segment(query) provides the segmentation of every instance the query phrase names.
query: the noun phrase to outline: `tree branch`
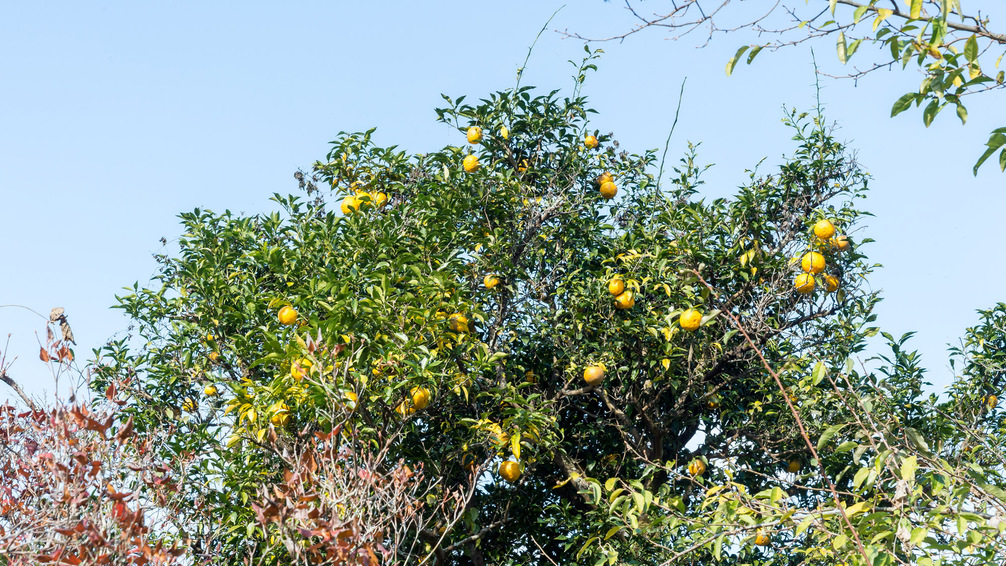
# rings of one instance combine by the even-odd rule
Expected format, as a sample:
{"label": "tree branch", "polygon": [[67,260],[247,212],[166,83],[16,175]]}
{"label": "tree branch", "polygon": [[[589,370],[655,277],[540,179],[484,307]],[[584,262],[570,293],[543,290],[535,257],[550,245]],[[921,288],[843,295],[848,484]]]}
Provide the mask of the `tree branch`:
{"label": "tree branch", "polygon": [[0,381],[4,382],[14,390],[31,410],[35,412],[40,411],[31,398],[27,396],[20,386],[9,376],[6,369],[0,370]]}

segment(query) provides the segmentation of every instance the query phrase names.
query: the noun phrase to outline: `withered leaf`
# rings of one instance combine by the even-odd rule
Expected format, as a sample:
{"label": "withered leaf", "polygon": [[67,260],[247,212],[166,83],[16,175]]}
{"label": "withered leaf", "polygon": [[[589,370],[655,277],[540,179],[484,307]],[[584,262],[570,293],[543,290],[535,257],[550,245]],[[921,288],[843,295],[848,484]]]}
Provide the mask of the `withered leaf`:
{"label": "withered leaf", "polygon": [[44,347],[40,347],[40,352],[39,357],[41,361],[45,362],[49,362],[51,358],[49,354]]}
{"label": "withered leaf", "polygon": [[58,321],[64,317],[65,309],[61,307],[56,307],[51,310],[50,315],[50,321],[54,322]]}

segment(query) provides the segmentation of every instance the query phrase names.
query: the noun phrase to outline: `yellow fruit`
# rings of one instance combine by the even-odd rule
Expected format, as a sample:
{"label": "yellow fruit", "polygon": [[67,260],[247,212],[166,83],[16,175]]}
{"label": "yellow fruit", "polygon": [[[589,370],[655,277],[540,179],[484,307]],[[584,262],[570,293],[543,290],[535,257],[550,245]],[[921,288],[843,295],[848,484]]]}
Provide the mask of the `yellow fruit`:
{"label": "yellow fruit", "polygon": [[997,396],[993,394],[985,395],[984,402],[985,406],[990,410],[996,407],[998,401]]}
{"label": "yellow fruit", "polygon": [[470,332],[470,322],[468,318],[462,314],[457,313],[452,315],[449,320],[449,324],[451,331],[459,333],[462,332]]}
{"label": "yellow fruit", "polygon": [[182,408],[185,411],[190,412],[194,412],[197,406],[195,400],[191,398],[186,398],[183,403]]}
{"label": "yellow fruit", "polygon": [[373,203],[373,196],[368,192],[360,190],[355,194],[360,203],[361,208],[365,207]]}
{"label": "yellow fruit", "polygon": [[624,290],[624,282],[620,279],[615,278],[610,280],[608,284],[608,290],[611,295],[617,296],[621,294]]}
{"label": "yellow fruit", "polygon": [[410,393],[413,407],[417,410],[422,410],[428,406],[430,399],[430,393],[428,389],[420,387],[412,388]]}
{"label": "yellow fruit", "polygon": [[835,234],[836,229],[832,222],[826,219],[824,219],[819,221],[814,225],[813,230],[816,237],[822,240],[827,240]]}
{"label": "yellow fruit", "polygon": [[500,278],[494,275],[486,275],[484,278],[484,284],[486,288],[491,289],[500,283]]}
{"label": "yellow fruit", "polygon": [[587,135],[584,140],[584,144],[588,149],[592,149],[598,147],[598,142],[597,138],[593,135]]}
{"label": "yellow fruit", "polygon": [[298,313],[295,309],[290,306],[284,306],[279,310],[278,315],[278,319],[281,324],[286,325],[291,325],[296,322],[298,317]]}
{"label": "yellow fruit", "polygon": [[766,546],[770,545],[771,541],[770,537],[767,533],[763,532],[759,532],[756,536],[754,541],[756,545],[761,546]]}
{"label": "yellow fruit", "polygon": [[623,310],[632,308],[634,305],[634,296],[632,291],[625,291],[615,297],[616,308]]}
{"label": "yellow fruit", "polygon": [[467,131],[467,139],[469,143],[473,144],[477,144],[481,141],[483,136],[481,127],[475,126],[471,126]]}
{"label": "yellow fruit", "polygon": [[807,294],[812,292],[815,287],[815,278],[810,273],[801,273],[794,279],[794,285],[797,291],[802,294]]}
{"label": "yellow fruit", "polygon": [[515,483],[519,478],[521,474],[519,463],[509,460],[508,460],[501,463],[499,469],[499,475],[509,483]]}
{"label": "yellow fruit", "polygon": [[602,197],[608,200],[612,199],[617,193],[617,188],[615,184],[611,181],[607,181],[601,185],[600,189],[600,193]]}
{"label": "yellow fruit", "polygon": [[795,459],[788,461],[787,470],[791,473],[796,473],[800,471],[802,467],[802,461]]}
{"label": "yellow fruit", "polygon": [[603,381],[605,374],[605,367],[598,365],[592,365],[584,369],[583,378],[588,385],[596,385]]}
{"label": "yellow fruit", "polygon": [[696,331],[701,325],[702,313],[695,309],[689,309],[680,314],[678,321],[681,328],[688,331]]}
{"label": "yellow fruit", "polygon": [[211,397],[216,396],[218,392],[217,388],[213,385],[209,385],[204,388],[204,395]]}
{"label": "yellow fruit", "polygon": [[609,182],[613,182],[613,176],[610,172],[606,171],[599,175],[597,179],[597,183],[599,186],[605,183]]}
{"label": "yellow fruit", "polygon": [[297,381],[301,381],[306,375],[312,364],[309,359],[304,358],[295,363],[291,367],[291,376]]}
{"label": "yellow fruit", "polygon": [[526,381],[529,383],[534,384],[538,382],[538,378],[537,377],[534,373],[533,371],[527,371],[525,375]]}
{"label": "yellow fruit", "polygon": [[500,136],[504,139],[509,139],[510,132],[506,126],[501,126],[500,131]]}
{"label": "yellow fruit", "polygon": [[707,406],[711,409],[718,409],[721,405],[721,403],[719,399],[715,397],[708,399]]}
{"label": "yellow fruit", "polygon": [[357,195],[351,195],[344,198],[340,207],[343,214],[348,215],[359,211],[362,206],[362,201]]}
{"label": "yellow fruit", "polygon": [[211,362],[216,362],[219,358],[220,354],[218,352],[214,351],[208,355],[208,356]]}
{"label": "yellow fruit", "polygon": [[689,464],[688,469],[689,473],[694,476],[701,476],[706,470],[706,464],[700,459],[696,458]]}
{"label": "yellow fruit", "polygon": [[463,163],[463,167],[465,172],[472,173],[478,170],[480,167],[479,161],[477,155],[471,154],[464,158]]}
{"label": "yellow fruit", "polygon": [[843,252],[849,249],[850,244],[846,236],[838,236],[830,240],[829,242],[832,248],[833,248],[840,252]]}
{"label": "yellow fruit", "polygon": [[802,270],[809,273],[816,274],[821,273],[825,268],[826,264],[824,256],[817,252],[809,252],[802,257],[801,264]]}
{"label": "yellow fruit", "polygon": [[825,274],[822,278],[824,282],[826,292],[830,293],[835,291],[839,288],[840,284],[838,278],[834,276],[829,274]]}
{"label": "yellow fruit", "polygon": [[373,197],[373,201],[375,205],[379,208],[383,208],[386,204],[388,200],[387,194],[383,192],[377,192]]}

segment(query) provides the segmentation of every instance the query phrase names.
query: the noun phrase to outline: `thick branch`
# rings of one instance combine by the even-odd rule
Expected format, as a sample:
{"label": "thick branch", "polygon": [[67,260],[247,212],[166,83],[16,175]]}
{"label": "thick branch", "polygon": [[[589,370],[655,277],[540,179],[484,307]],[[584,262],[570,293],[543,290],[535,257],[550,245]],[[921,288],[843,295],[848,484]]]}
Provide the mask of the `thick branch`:
{"label": "thick branch", "polygon": [[0,371],[0,381],[4,382],[14,390],[31,410],[36,412],[39,410],[31,398],[27,396],[25,392],[21,388],[8,374],[5,369]]}

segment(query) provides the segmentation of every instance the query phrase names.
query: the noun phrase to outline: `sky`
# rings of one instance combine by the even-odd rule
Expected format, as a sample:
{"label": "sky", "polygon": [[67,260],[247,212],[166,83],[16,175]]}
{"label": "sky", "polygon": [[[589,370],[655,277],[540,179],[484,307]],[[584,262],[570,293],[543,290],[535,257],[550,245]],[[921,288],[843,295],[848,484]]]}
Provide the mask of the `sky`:
{"label": "sky", "polygon": [[[77,340],[78,359],[128,328],[129,321],[111,307],[126,286],[151,284],[157,269],[152,254],[171,252],[181,232],[177,214],[197,208],[253,214],[273,210],[272,193],[297,193],[293,173],[324,157],[336,133],[377,127],[376,142],[422,153],[460,142],[456,131],[436,121],[433,109],[442,104],[441,93],[477,99],[512,85],[535,37],[557,9],[533,50],[522,83],[548,89],[571,87],[572,64],[583,57],[583,42],[563,35],[564,29],[591,37],[618,35],[634,24],[621,2],[518,0],[510,2],[240,2],[60,2],[0,4],[0,254],[0,306],[0,325],[0,351],[12,377],[34,395],[48,395],[54,380],[37,357],[45,320],[34,313],[64,307]],[[1006,177],[991,162],[974,178],[970,170],[992,128],[1006,124],[1006,116],[994,93],[969,100],[969,123],[963,127],[949,110],[926,129],[917,110],[890,119],[893,100],[916,87],[921,77],[912,69],[875,72],[859,82],[824,80],[821,94],[827,116],[873,178],[864,208],[874,214],[856,236],[877,240],[863,249],[881,267],[869,283],[883,293],[878,324],[893,335],[917,331],[909,346],[919,349],[930,380],[940,389],[953,377],[944,351],[979,319],[975,311],[1005,300],[1000,228]],[[813,109],[815,94],[811,47],[824,71],[841,73],[832,38],[760,56],[751,67],[739,65],[730,78],[723,68],[738,46],[758,40],[747,36],[720,36],[702,49],[692,41],[670,41],[657,29],[621,41],[593,45],[606,51],[583,90],[597,112],[592,124],[634,152],[663,147],[674,116],[680,85],[686,80],[681,117],[670,143],[669,164],[675,163],[690,142],[701,142],[699,160],[715,165],[706,176],[705,196],[728,196],[748,178],[745,171],[764,158],[763,172],[795,149],[782,120],[784,107]],[[3,387],[0,400],[14,396]]]}

